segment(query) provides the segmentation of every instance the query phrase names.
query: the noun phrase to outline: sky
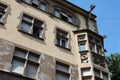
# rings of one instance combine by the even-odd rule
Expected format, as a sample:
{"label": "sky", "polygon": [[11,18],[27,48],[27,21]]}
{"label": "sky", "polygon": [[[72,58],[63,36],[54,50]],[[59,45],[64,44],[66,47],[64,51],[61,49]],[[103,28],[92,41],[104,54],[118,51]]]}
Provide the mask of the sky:
{"label": "sky", "polygon": [[120,6],[120,0],[67,0],[70,2],[88,11],[89,10],[89,6],[92,4],[94,4],[96,6],[92,12],[94,14],[97,16],[96,21],[97,19],[97,24],[100,36],[101,35],[106,34],[107,36],[108,37],[104,39],[104,46],[107,51],[105,54],[107,56],[111,55],[109,54],[120,53],[120,29],[119,31],[120,27],[120,8],[119,10]]}

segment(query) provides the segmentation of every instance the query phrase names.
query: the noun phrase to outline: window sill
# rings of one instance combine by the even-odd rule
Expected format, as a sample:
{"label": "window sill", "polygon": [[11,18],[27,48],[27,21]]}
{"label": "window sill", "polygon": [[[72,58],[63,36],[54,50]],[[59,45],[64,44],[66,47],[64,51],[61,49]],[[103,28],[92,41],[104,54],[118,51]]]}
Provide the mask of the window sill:
{"label": "window sill", "polygon": [[84,51],[79,51],[79,53],[85,53],[90,51],[87,50],[82,50]]}
{"label": "window sill", "polygon": [[0,70],[0,72],[4,73],[6,75],[12,75],[14,77],[18,77],[19,79],[19,77],[26,80],[37,80],[32,78],[31,78],[17,73],[4,71]]}
{"label": "window sill", "polygon": [[61,48],[62,48],[66,50],[71,51],[71,49],[61,46],[57,44],[54,45]]}
{"label": "window sill", "polygon": [[0,25],[4,25],[4,23],[2,22],[0,22]]}
{"label": "window sill", "polygon": [[33,35],[21,30],[18,30],[18,31],[28,35],[41,40],[44,41],[44,39],[37,36]]}
{"label": "window sill", "polygon": [[89,78],[93,76],[91,75],[85,75],[87,76],[82,76],[82,78]]}

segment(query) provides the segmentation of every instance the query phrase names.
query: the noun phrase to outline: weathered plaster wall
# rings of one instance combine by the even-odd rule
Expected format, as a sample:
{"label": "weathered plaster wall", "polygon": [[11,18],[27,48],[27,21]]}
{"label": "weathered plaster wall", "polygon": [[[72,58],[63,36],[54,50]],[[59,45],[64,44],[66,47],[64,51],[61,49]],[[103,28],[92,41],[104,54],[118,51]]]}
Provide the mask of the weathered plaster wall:
{"label": "weathered plaster wall", "polygon": [[14,44],[8,41],[1,39],[0,40],[0,69],[8,70],[9,71],[10,70],[12,58],[13,54]]}

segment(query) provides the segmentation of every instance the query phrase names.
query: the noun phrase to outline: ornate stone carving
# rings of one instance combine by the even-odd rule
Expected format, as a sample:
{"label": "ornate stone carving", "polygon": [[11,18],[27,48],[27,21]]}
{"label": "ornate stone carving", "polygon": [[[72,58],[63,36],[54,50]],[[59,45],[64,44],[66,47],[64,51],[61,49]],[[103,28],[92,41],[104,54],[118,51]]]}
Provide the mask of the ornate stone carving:
{"label": "ornate stone carving", "polygon": [[85,54],[81,54],[81,63],[88,63],[88,57],[87,53],[83,53]]}

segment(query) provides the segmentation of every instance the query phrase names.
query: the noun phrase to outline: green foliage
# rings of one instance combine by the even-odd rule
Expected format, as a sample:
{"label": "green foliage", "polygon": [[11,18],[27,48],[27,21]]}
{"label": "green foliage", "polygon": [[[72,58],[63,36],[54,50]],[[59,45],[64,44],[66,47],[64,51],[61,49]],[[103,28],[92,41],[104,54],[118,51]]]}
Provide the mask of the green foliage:
{"label": "green foliage", "polygon": [[114,53],[116,54],[111,54],[110,56],[106,57],[107,62],[109,70],[111,75],[111,79],[114,80],[120,80],[120,54],[118,53]]}

